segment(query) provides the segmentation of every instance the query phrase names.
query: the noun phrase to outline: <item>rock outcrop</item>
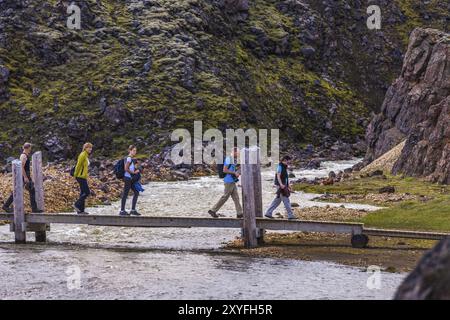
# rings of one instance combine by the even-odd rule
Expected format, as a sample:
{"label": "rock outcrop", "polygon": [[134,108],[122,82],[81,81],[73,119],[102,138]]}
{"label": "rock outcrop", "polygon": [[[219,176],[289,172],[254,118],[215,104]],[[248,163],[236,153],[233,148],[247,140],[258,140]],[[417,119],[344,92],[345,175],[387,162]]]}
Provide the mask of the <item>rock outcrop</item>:
{"label": "rock outcrop", "polygon": [[417,266],[404,281],[399,287],[395,296],[395,299],[400,300],[450,300],[450,238],[448,238],[443,240],[432,250],[425,254]]}
{"label": "rock outcrop", "polygon": [[393,166],[393,174],[402,173],[412,176],[426,177],[435,182],[450,183],[450,34],[431,29],[423,29],[417,28],[412,32],[401,75],[388,90],[382,108],[381,113],[374,117],[368,128],[366,136],[368,147],[365,162],[370,163],[397,145],[405,139],[406,143],[399,158]]}

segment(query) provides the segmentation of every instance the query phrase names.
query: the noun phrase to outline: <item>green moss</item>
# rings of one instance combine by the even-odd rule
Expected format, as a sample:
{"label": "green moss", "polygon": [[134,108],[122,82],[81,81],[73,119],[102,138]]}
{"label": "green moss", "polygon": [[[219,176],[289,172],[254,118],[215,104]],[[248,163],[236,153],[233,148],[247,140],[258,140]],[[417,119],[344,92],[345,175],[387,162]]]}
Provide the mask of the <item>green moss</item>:
{"label": "green moss", "polygon": [[367,227],[388,228],[412,230],[435,231],[450,232],[450,208],[448,204],[450,203],[450,196],[441,196],[436,199],[426,202],[409,201],[378,211],[369,214],[361,220]]}
{"label": "green moss", "polygon": [[353,179],[349,179],[328,186],[320,185],[298,184],[294,185],[296,190],[312,193],[317,193],[321,194],[326,193],[347,195],[348,194],[361,194],[378,193],[379,189],[388,185],[395,187],[397,193],[407,193],[415,195],[434,196],[440,196],[449,192],[450,192],[450,187],[448,186],[427,182],[413,177],[403,178],[399,176],[386,175],[386,178],[378,177]]}
{"label": "green moss", "polygon": [[395,0],[395,2],[404,15],[407,17],[406,22],[398,26],[397,27],[397,31],[400,35],[403,42],[406,47],[409,41],[409,37],[410,33],[414,30],[414,28],[422,26],[422,22],[417,11],[413,8],[413,4],[408,0]]}
{"label": "green moss", "polygon": [[[89,26],[79,31],[67,31],[63,19],[56,19],[53,25],[48,25],[48,16],[56,16],[55,7],[58,1],[52,0],[45,5],[35,4],[36,17],[32,31],[6,30],[11,33],[11,49],[0,48],[0,56],[11,73],[8,85],[12,100],[1,107],[15,111],[8,114],[2,132],[8,133],[9,141],[13,146],[20,137],[19,127],[38,140],[50,132],[60,135],[74,145],[79,145],[77,139],[67,137],[66,132],[57,126],[73,117],[83,115],[85,119],[86,138],[104,142],[113,139],[114,145],[104,143],[103,155],[113,155],[137,136],[149,138],[149,148],[160,148],[171,141],[159,139],[176,127],[190,128],[194,120],[202,120],[206,126],[244,128],[252,127],[281,129],[282,138],[295,145],[320,144],[324,135],[351,141],[364,133],[364,128],[357,124],[357,119],[368,116],[369,106],[378,105],[381,98],[360,89],[361,75],[351,67],[354,61],[343,61],[349,77],[333,85],[306,67],[300,52],[303,44],[297,39],[300,33],[293,14],[280,12],[277,8],[278,0],[251,0],[248,20],[236,22],[229,18],[214,3],[198,0],[157,0],[153,7],[146,7],[138,1],[132,4],[117,0],[85,1],[92,13],[106,25],[103,31]],[[110,123],[100,115],[98,102],[104,95],[109,103],[123,105],[137,116],[133,128],[115,128],[110,132]],[[54,45],[50,51],[68,57],[63,63],[44,64],[45,57],[39,57],[35,52],[40,43]],[[260,29],[272,47],[279,47],[287,41],[290,53],[262,52],[254,28]],[[402,26],[404,33],[419,21],[414,5],[398,0],[398,4],[411,20]],[[195,59],[193,75],[194,89],[185,88],[182,80],[186,71],[184,67],[187,58]],[[26,118],[15,112],[20,107],[37,114],[42,127],[27,123]],[[434,0],[425,6],[431,13],[445,14],[444,7]],[[354,55],[361,59],[360,65],[369,65],[373,59],[363,52],[357,51],[355,45]],[[151,28],[160,31],[148,36],[137,33],[140,28]],[[152,70],[145,75],[141,74],[143,65],[151,58]],[[35,32],[40,41],[30,41],[30,32]],[[331,130],[323,129],[326,121],[334,123]],[[338,107],[335,114],[330,114],[329,110],[332,103]],[[32,95],[33,88],[39,88],[41,92],[37,98]],[[144,7],[137,15],[130,6]],[[342,27],[343,34],[350,36],[345,22]],[[333,78],[334,71],[331,65],[326,73]],[[396,74],[386,72],[386,78],[390,81]],[[133,27],[134,19],[141,23],[138,29]],[[58,100],[59,110],[54,110],[54,100]],[[322,4],[314,2],[310,6],[320,8]],[[96,33],[104,33],[100,41]],[[395,28],[386,32],[399,33]],[[188,40],[180,40],[180,36],[187,36]],[[160,117],[163,124],[155,123]],[[249,109],[242,108],[244,101]]]}
{"label": "green moss", "polygon": [[[450,203],[449,186],[441,185],[428,182],[413,178],[402,178],[398,176],[387,176],[386,180],[378,177],[349,180],[328,186],[313,185],[301,184],[295,185],[295,190],[321,194],[326,193],[348,195],[354,194],[361,195],[377,193],[380,188],[388,185],[395,187],[397,193],[408,193],[414,195],[422,195],[431,198],[431,200],[425,201],[405,201],[398,203],[385,203],[381,204],[385,208],[377,211],[371,212],[362,219],[353,221],[362,222],[368,227],[385,228],[392,228],[410,230],[430,230],[450,232],[450,208],[447,203]],[[367,201],[357,201],[359,202],[371,204],[380,206],[381,203],[371,203]]]}
{"label": "green moss", "polygon": [[[443,2],[439,0],[432,0],[424,2],[420,1],[400,0],[394,0],[394,2],[404,15],[406,18],[404,22],[396,26],[396,29],[405,47],[408,45],[409,37],[410,34],[415,28],[427,26],[441,30],[448,30],[448,22],[445,17],[448,17],[448,6]],[[433,15],[442,17],[442,19],[433,19],[425,20],[421,14],[422,13],[426,13],[429,15]]]}

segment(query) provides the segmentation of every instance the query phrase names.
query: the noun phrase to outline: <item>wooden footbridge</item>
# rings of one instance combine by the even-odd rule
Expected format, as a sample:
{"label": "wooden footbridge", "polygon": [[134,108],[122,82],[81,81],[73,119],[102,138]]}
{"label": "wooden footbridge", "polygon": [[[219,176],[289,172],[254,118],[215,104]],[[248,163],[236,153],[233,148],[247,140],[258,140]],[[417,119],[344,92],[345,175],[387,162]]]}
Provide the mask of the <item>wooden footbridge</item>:
{"label": "wooden footbridge", "polygon": [[[368,235],[439,240],[450,235],[443,233],[431,233],[393,230],[367,229],[360,223],[329,222],[297,220],[263,219],[261,173],[258,148],[243,149],[241,154],[242,192],[244,215],[243,219],[226,218],[178,217],[170,217],[142,216],[138,217],[113,215],[82,215],[62,213],[54,214],[25,214],[24,209],[22,168],[19,160],[13,161],[12,166],[13,171],[14,213],[0,213],[0,221],[9,221],[11,230],[15,235],[15,243],[26,243],[26,232],[35,232],[37,242],[46,242],[46,236],[51,224],[68,224],[121,227],[164,228],[232,228],[241,229],[246,248],[255,247],[263,243],[265,230],[293,231],[306,232],[319,232],[350,235],[352,247],[362,248],[368,244]],[[44,211],[44,195],[41,152],[36,152],[32,157],[33,180],[35,184],[37,205],[39,209]]]}

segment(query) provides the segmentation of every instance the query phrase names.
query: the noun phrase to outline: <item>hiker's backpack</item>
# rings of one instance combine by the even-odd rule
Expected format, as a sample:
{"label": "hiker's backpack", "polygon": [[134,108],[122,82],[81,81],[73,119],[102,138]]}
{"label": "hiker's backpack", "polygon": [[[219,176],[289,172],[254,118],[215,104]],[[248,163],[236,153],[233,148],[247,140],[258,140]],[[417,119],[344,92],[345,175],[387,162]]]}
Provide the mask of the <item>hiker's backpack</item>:
{"label": "hiker's backpack", "polygon": [[75,175],[76,166],[72,167],[72,169],[70,171],[70,176],[74,177]]}
{"label": "hiker's backpack", "polygon": [[227,174],[228,173],[224,173],[223,168],[224,170],[224,165],[226,158],[225,158],[222,163],[223,164],[217,164],[217,170],[219,178],[224,179]]}
{"label": "hiker's backpack", "polygon": [[115,165],[114,166],[114,170],[113,170],[115,175],[117,179],[123,179],[125,175],[125,159],[120,159],[122,160],[117,161]]}
{"label": "hiker's backpack", "polygon": [[221,178],[221,179],[225,178],[226,175],[223,170],[224,169],[224,165],[223,163],[221,164],[217,164],[217,170],[219,178]]}

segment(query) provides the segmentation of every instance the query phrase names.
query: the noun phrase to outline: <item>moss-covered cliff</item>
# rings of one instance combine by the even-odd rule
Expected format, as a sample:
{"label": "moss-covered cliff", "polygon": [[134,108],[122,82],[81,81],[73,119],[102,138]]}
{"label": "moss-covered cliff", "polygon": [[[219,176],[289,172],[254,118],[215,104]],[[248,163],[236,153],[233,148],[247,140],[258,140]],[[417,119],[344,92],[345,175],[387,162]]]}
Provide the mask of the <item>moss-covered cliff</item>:
{"label": "moss-covered cliff", "polygon": [[96,144],[98,154],[115,155],[132,141],[148,151],[157,151],[170,144],[169,133],[177,127],[191,128],[194,120],[203,120],[205,128],[280,128],[284,142],[298,148],[307,143],[329,146],[338,139],[352,144],[363,136],[371,111],[377,111],[383,99],[385,91],[399,71],[409,32],[417,25],[434,27],[443,30],[449,27],[448,5],[440,1],[378,1],[383,11],[383,26],[381,31],[368,31],[366,8],[375,1],[255,0],[93,0],[74,1],[81,8],[82,30],[69,30],[66,26],[68,1],[5,0],[0,3],[0,157],[4,157],[26,138],[48,151],[50,158],[68,158],[78,151],[79,143],[89,140]]}

